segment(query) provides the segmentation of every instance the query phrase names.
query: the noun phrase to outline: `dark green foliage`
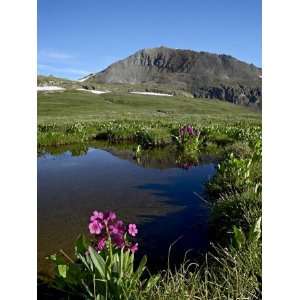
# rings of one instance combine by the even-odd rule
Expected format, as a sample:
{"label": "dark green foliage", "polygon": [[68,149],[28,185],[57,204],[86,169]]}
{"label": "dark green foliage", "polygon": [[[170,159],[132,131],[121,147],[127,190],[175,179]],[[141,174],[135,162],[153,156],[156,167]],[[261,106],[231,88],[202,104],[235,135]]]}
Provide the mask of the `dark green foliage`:
{"label": "dark green foliage", "polygon": [[212,219],[212,223],[217,225],[213,227],[214,231],[214,236],[216,240],[220,243],[226,243],[228,240],[228,232],[230,232],[234,225],[241,227],[244,230],[248,230],[251,225],[261,216],[261,194],[252,190],[248,190],[241,193],[235,192],[228,194],[223,195],[218,198],[214,204],[213,208]]}
{"label": "dark green foliage", "polygon": [[86,299],[103,300],[107,299],[116,300],[135,299],[148,293],[158,281],[160,275],[152,276],[148,279],[141,280],[145,271],[147,259],[145,255],[136,267],[134,267],[134,255],[129,251],[115,249],[111,246],[109,253],[102,251],[98,253],[90,243],[84,236],[79,236],[75,245],[75,260],[72,259],[62,251],[59,255],[52,255],[47,258],[55,264],[55,278],[52,284],[53,288],[60,291],[64,291],[66,297],[78,297],[82,299]]}

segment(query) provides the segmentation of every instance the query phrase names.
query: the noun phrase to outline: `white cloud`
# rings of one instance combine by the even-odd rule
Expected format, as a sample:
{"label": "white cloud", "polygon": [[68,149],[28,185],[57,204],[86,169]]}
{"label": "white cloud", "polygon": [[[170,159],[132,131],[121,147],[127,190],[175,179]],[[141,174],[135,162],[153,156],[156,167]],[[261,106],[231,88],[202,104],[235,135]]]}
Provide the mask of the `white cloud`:
{"label": "white cloud", "polygon": [[38,74],[50,74],[61,77],[72,78],[80,78],[87,75],[92,72],[82,69],[78,65],[77,56],[73,54],[68,53],[53,49],[43,49],[38,52]]}
{"label": "white cloud", "polygon": [[55,67],[50,65],[44,64],[38,64],[38,71],[41,72],[48,72],[46,73],[53,72],[68,74],[81,75],[86,75],[91,73],[93,73],[86,70],[70,68],[68,67]]}
{"label": "white cloud", "polygon": [[75,58],[75,55],[59,51],[55,50],[43,50],[39,51],[39,59],[43,59],[58,60],[69,60]]}

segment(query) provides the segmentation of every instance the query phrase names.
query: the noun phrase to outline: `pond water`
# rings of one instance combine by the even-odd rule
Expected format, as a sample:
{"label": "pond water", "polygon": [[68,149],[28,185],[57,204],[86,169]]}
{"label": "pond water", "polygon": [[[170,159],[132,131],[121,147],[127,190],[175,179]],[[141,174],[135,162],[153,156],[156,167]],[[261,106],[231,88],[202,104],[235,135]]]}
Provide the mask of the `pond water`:
{"label": "pond water", "polygon": [[205,197],[205,184],[215,172],[216,160],[208,156],[200,156],[199,165],[188,168],[185,164],[183,168],[178,166],[178,154],[174,148],[170,147],[143,151],[140,159],[135,159],[134,146],[122,145],[111,146],[105,143],[93,143],[85,147],[71,146],[44,149],[39,153],[37,162],[38,174],[38,270],[39,274],[51,272],[45,257],[62,249],[71,255],[74,242],[79,233],[88,234],[88,222],[90,214],[96,209],[101,211],[114,210],[123,221],[138,224],[139,232],[137,240],[140,246],[139,255],[148,254],[150,267],[166,267],[169,245],[180,237],[172,248],[171,257],[174,261],[181,260],[186,250],[191,249],[205,250],[208,242],[207,235],[207,225],[209,214],[209,209],[206,203],[200,200],[195,193]]}

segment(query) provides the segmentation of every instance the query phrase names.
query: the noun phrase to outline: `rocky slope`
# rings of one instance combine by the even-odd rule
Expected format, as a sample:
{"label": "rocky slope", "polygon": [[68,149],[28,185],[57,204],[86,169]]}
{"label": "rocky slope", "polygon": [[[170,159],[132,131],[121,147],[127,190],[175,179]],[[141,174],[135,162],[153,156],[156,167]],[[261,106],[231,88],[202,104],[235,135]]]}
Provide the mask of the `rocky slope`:
{"label": "rocky slope", "polygon": [[189,50],[184,50],[161,47],[157,48],[143,49],[123,60],[116,62],[104,70],[91,76],[86,82],[111,83],[142,84],[158,85],[162,86],[171,87],[192,93],[195,97],[214,98],[228,101],[239,104],[256,105],[260,106],[261,102],[261,69],[253,65],[238,60],[230,56],[213,54],[206,52],[197,52]]}

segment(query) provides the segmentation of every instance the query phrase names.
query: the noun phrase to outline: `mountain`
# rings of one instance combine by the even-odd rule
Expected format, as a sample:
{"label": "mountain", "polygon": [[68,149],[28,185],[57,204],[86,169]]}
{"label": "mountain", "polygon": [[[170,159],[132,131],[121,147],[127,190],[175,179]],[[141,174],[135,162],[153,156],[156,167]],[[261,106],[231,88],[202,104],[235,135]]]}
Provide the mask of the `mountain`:
{"label": "mountain", "polygon": [[127,58],[114,63],[104,70],[89,76],[86,82],[105,83],[142,84],[154,86],[156,85],[174,88],[188,92],[197,97],[226,100],[238,104],[254,105],[261,106],[261,78],[262,70],[252,64],[248,64],[228,55],[221,55],[204,52],[198,52],[190,50],[175,49],[163,47],[155,48],[142,49]]}

